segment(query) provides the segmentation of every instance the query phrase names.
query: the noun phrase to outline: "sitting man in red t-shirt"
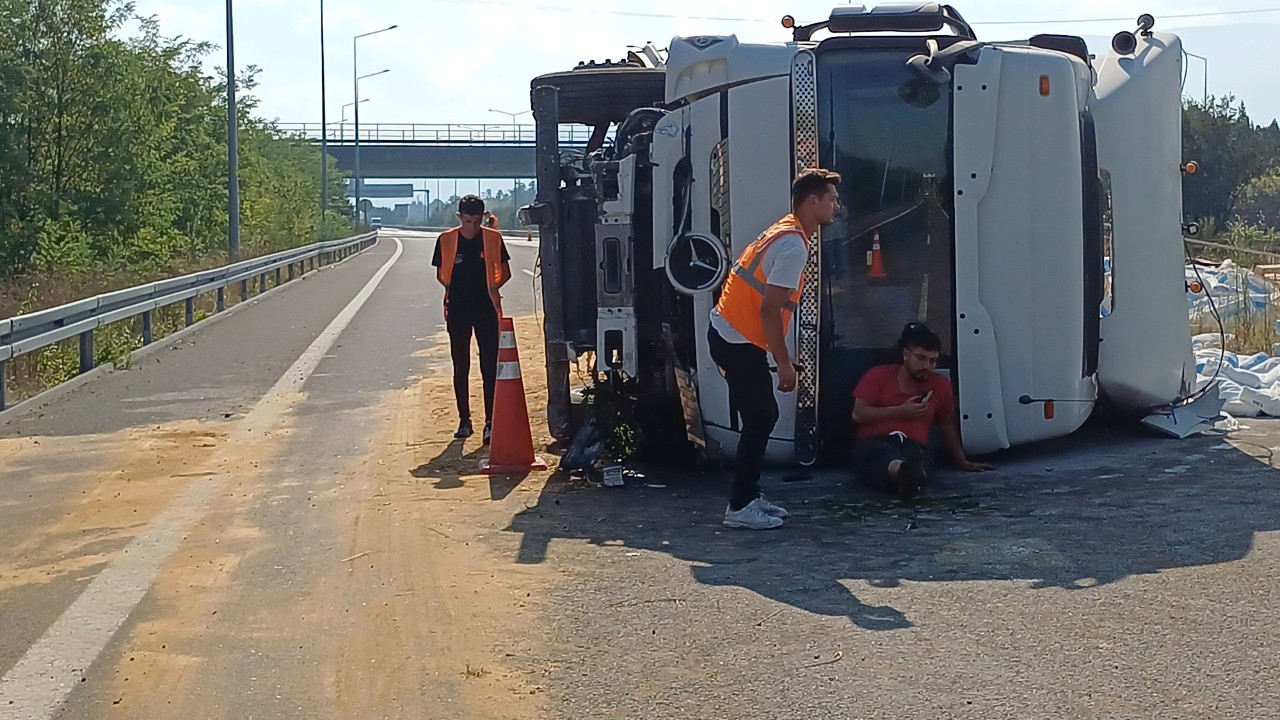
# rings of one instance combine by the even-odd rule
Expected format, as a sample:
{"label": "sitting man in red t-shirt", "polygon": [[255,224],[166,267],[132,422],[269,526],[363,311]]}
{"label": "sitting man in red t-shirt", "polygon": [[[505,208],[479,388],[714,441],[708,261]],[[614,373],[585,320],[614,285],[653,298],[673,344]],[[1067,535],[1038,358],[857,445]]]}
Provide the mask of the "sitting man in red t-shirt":
{"label": "sitting man in red t-shirt", "polygon": [[906,325],[898,342],[902,355],[902,364],[876,366],[865,373],[854,390],[853,421],[858,424],[857,439],[853,454],[856,475],[862,482],[893,492],[906,499],[918,493],[926,479],[925,447],[928,443],[930,427],[937,422],[947,451],[956,466],[965,471],[975,472],[995,469],[991,465],[971,462],[964,452],[955,415],[954,394],[950,381],[935,372],[942,344],[937,335],[920,322]]}

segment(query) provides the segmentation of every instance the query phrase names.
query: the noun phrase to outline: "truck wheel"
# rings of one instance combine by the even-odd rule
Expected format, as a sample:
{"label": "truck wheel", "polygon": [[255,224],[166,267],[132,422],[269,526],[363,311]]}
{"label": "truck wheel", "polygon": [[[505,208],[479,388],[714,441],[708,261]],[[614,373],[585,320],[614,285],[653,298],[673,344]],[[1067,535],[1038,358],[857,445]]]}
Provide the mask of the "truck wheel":
{"label": "truck wheel", "polygon": [[603,67],[585,66],[575,70],[547,74],[535,78],[531,83],[531,90],[544,86],[558,87],[559,123],[597,126],[623,122],[632,110],[661,104],[665,96],[665,70],[623,66]]}

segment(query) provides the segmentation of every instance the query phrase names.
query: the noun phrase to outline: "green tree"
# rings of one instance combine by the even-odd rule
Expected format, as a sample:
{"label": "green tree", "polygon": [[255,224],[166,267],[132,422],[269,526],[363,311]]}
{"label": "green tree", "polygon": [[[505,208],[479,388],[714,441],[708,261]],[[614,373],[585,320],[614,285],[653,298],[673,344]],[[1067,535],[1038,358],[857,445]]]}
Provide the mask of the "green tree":
{"label": "green tree", "polygon": [[1191,218],[1210,218],[1224,225],[1248,183],[1275,167],[1278,158],[1276,146],[1258,129],[1253,126],[1242,102],[1237,103],[1233,95],[1222,98],[1211,98],[1207,106],[1190,101],[1184,108],[1183,123],[1183,159],[1197,161],[1199,172],[1184,178],[1183,187],[1184,213]]}
{"label": "green tree", "polygon": [[[134,15],[133,4],[119,0],[0,0],[0,85],[0,259],[3,272],[12,278],[33,267],[45,273],[80,274],[93,270],[99,279],[121,269],[131,274],[156,274],[185,263],[210,264],[221,259],[227,233],[227,198],[225,77],[206,76],[201,63],[214,46],[164,37],[156,18],[139,18],[139,31],[127,38],[123,30]],[[320,217],[320,151],[253,116],[258,69],[250,67],[237,75],[243,89],[239,122],[244,251],[253,255],[350,232],[350,208],[343,195],[343,177],[330,157],[329,215]]]}

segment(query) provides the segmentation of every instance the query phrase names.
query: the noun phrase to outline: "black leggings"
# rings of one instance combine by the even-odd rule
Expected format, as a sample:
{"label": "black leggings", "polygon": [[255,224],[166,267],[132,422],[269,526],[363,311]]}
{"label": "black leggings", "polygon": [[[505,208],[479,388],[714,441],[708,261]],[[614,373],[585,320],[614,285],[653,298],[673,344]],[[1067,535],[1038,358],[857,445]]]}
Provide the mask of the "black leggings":
{"label": "black leggings", "polygon": [[471,419],[469,384],[470,380],[471,340],[473,333],[479,349],[479,360],[482,379],[486,420],[491,419],[497,364],[499,337],[497,312],[451,313],[446,322],[452,359],[455,396],[460,420],[467,421]]}
{"label": "black leggings", "polygon": [[708,329],[709,350],[714,361],[724,373],[728,389],[730,410],[741,416],[741,425],[736,457],[734,481],[729,505],[732,510],[739,510],[760,496],[759,481],[769,438],[780,414],[774,397],[774,380],[768,365],[766,351],[750,343],[731,343],[723,339],[713,326]]}

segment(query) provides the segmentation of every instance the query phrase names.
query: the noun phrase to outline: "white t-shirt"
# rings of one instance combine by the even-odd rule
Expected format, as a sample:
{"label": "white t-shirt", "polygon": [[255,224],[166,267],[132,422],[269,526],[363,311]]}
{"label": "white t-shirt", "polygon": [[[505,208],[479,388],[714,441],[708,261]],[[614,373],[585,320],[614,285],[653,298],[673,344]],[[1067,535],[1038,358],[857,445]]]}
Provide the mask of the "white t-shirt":
{"label": "white t-shirt", "polygon": [[[793,232],[778,237],[765,251],[761,266],[766,279],[766,284],[791,289],[798,287],[808,260],[808,251],[803,235]],[[730,343],[744,344],[750,342],[733,328],[720,314],[714,306],[710,315],[711,324],[723,338]]]}

